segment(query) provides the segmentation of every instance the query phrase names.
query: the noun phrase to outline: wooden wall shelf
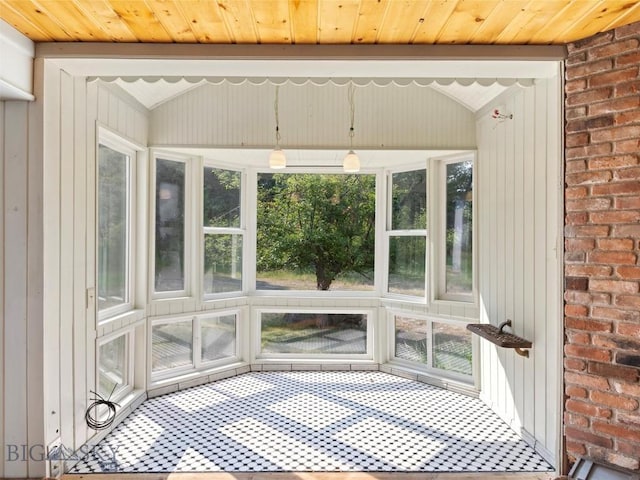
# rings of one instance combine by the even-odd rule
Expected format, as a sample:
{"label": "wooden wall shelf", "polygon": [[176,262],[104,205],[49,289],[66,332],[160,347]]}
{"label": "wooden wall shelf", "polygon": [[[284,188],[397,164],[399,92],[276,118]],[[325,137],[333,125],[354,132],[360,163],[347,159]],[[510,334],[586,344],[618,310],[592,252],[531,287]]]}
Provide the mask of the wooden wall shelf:
{"label": "wooden wall shelf", "polygon": [[511,333],[503,331],[506,326],[511,327],[511,320],[506,320],[505,322],[501,323],[499,327],[489,324],[468,324],[467,329],[476,334],[503,348],[513,348],[520,356],[529,357],[529,353],[528,349],[532,347],[532,342]]}

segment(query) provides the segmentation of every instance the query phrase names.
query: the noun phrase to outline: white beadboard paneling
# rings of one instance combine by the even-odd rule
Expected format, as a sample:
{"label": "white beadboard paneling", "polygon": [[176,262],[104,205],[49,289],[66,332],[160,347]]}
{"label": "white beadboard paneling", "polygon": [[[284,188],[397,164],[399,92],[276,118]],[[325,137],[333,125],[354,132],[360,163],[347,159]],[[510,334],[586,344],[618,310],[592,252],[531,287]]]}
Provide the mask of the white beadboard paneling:
{"label": "white beadboard paneling", "polygon": [[[519,357],[513,350],[498,348],[486,341],[481,340],[481,396],[497,413],[517,430],[523,429],[523,435],[534,440],[541,450],[557,453],[557,443],[560,433],[560,405],[558,388],[562,361],[561,356],[562,292],[560,286],[561,260],[557,254],[557,238],[562,234],[560,225],[562,194],[559,185],[561,181],[560,122],[560,82],[557,78],[541,81],[526,89],[513,89],[499,97],[494,104],[479,113],[477,119],[478,151],[477,173],[478,183],[478,235],[480,314],[481,321],[496,325],[507,319],[512,319],[514,332],[534,342],[528,358]],[[506,114],[513,114],[513,119],[500,121],[490,117],[494,107]]]}
{"label": "white beadboard paneling", "polygon": [[[150,143],[156,145],[264,147],[275,143],[275,87],[269,84],[253,85],[248,82],[240,85],[221,84],[200,86],[155,108],[151,113],[150,130]],[[473,113],[448,97],[429,88],[412,85],[401,88],[371,85],[367,87],[357,87],[354,99],[354,148],[472,149],[475,145],[475,126]],[[281,144],[289,148],[301,147],[318,148],[347,147],[349,143],[350,111],[346,86],[337,86],[330,83],[322,86],[310,84],[303,86],[288,84],[279,87],[279,109]]]}
{"label": "white beadboard paneling", "polygon": [[[5,276],[4,259],[5,255],[4,210],[4,195],[0,194],[0,373],[2,376],[0,383],[0,445],[5,445],[4,413],[5,409],[5,394],[6,388],[4,384],[5,373],[4,366],[4,340],[5,320],[4,297],[4,282]],[[0,100],[0,186],[4,192],[4,173],[5,117],[5,102]],[[0,478],[4,477],[5,449],[4,447],[0,453]]]}

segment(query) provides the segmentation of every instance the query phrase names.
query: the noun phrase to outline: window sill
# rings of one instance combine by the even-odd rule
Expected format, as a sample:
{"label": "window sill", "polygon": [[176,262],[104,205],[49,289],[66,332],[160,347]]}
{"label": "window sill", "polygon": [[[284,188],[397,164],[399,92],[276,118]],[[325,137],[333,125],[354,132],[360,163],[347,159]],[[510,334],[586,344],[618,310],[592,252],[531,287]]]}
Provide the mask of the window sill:
{"label": "window sill", "polygon": [[100,337],[116,332],[121,329],[131,326],[145,318],[145,309],[133,309],[121,314],[111,317],[100,322],[97,327],[97,336]]}

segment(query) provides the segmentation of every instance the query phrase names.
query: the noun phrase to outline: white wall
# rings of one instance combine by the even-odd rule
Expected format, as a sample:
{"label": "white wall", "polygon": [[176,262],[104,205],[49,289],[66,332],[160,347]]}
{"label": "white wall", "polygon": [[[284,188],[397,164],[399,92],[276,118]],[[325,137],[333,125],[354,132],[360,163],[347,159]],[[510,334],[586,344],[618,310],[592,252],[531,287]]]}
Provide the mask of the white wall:
{"label": "white wall", "polygon": [[33,42],[6,22],[0,19],[0,59],[0,100],[33,100],[33,62],[35,47]]}
{"label": "white wall", "polygon": [[73,77],[52,65],[47,64],[46,79],[48,109],[45,113],[47,155],[44,194],[47,211],[44,226],[45,244],[44,267],[45,275],[44,300],[46,307],[44,333],[50,347],[45,349],[44,375],[45,383],[45,412],[55,412],[46,417],[46,444],[59,438],[64,446],[75,449],[86,443],[96,432],[87,428],[84,416],[91,395],[89,391],[96,390],[95,379],[95,306],[89,298],[89,290],[95,287],[95,229],[96,133],[98,126],[104,127],[135,143],[146,145],[148,127],[146,110],[125,94],[95,82],[89,84],[83,77]]}
{"label": "white wall", "polygon": [[[271,147],[275,141],[275,87],[269,84],[255,85],[247,82],[240,85],[225,83],[218,85],[203,85],[157,107],[152,112],[150,143],[155,146],[172,145],[234,147]],[[474,149],[476,144],[474,114],[452,99],[427,87],[412,85],[402,87],[370,85],[356,88],[354,99],[354,148],[445,149]],[[280,87],[279,104],[281,143],[284,148],[344,148],[349,145],[350,116],[347,87],[328,83],[320,86],[309,84],[298,86],[288,83]]]}
{"label": "white wall", "polygon": [[[0,437],[2,445],[0,456],[0,476],[35,477],[44,475],[44,462],[38,461],[44,440],[42,390],[42,269],[41,262],[42,240],[40,224],[42,220],[42,160],[35,155],[38,150],[38,128],[31,127],[39,118],[37,105],[22,101],[0,102],[0,272],[0,368]],[[23,455],[23,445],[33,446],[32,455]]]}
{"label": "white wall", "polygon": [[[481,341],[482,359],[482,398],[516,430],[520,430],[549,459],[556,461],[561,421],[560,417],[562,357],[562,285],[560,281],[562,269],[561,108],[560,80],[556,78],[536,81],[535,86],[511,91],[495,101],[477,116],[478,156],[477,168],[478,196],[478,233],[480,308],[481,321],[496,325],[507,319],[513,320],[514,333],[534,342],[528,359],[520,356],[512,350],[498,348],[486,341]],[[491,117],[495,107],[506,114],[513,114],[513,119],[498,120]]]}

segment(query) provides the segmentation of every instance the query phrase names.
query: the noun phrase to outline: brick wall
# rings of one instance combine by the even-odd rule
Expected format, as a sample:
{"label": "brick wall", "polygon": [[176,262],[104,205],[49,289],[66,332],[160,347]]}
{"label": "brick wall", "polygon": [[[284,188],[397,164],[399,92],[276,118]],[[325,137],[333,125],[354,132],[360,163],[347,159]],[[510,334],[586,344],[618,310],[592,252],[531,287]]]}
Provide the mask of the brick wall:
{"label": "brick wall", "polygon": [[565,391],[566,397],[565,430],[568,458],[584,457],[632,470],[640,470],[640,154],[640,22],[569,45],[566,73],[565,302]]}

